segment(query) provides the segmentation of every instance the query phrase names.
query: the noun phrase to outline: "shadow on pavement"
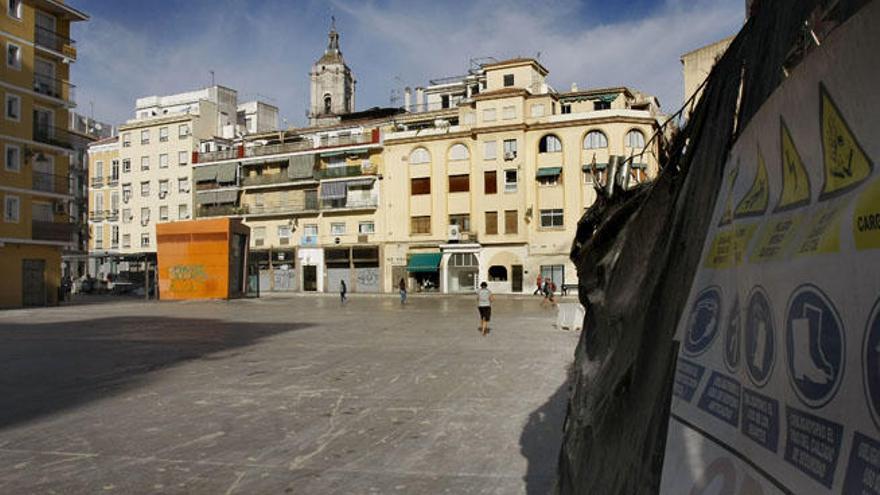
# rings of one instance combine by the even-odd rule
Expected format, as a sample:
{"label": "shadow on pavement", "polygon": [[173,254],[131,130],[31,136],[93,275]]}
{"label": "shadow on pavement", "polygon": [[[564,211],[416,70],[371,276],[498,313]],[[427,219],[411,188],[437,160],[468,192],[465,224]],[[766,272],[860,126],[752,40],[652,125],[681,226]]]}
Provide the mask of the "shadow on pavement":
{"label": "shadow on pavement", "polygon": [[524,479],[526,483],[526,493],[530,495],[544,495],[552,492],[555,484],[556,478],[557,461],[562,442],[563,430],[563,425],[568,398],[569,386],[567,382],[562,384],[550,398],[536,410],[531,413],[520,437],[520,448],[521,452],[528,462],[527,471]]}
{"label": "shadow on pavement", "polygon": [[270,324],[235,322],[206,319],[151,317],[106,318],[47,324],[0,324],[0,430],[13,424],[123,392],[142,384],[150,373],[191,360],[204,359],[213,354],[254,344],[264,338],[284,332],[299,330],[310,326],[296,323]]}

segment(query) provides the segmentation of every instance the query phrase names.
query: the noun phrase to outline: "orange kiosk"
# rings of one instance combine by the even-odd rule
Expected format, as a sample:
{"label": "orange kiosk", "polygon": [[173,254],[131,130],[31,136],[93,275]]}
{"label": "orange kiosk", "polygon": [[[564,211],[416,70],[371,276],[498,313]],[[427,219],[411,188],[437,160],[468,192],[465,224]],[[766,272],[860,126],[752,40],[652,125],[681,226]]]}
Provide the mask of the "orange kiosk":
{"label": "orange kiosk", "polygon": [[216,218],[157,224],[157,250],[159,293],[161,300],[206,299],[210,298],[223,299],[241,297],[245,294],[247,249],[250,229],[238,219],[228,218]]}

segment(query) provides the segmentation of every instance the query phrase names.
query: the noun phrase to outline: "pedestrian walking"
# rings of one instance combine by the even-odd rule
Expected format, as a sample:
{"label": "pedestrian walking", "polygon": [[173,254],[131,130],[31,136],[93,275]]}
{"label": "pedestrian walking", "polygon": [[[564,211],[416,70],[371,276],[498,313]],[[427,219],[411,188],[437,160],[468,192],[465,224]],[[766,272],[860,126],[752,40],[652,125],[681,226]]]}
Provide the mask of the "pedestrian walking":
{"label": "pedestrian walking", "polygon": [[347,288],[346,284],[343,279],[340,282],[340,293],[341,303],[343,304],[346,302],[347,298]]}
{"label": "pedestrian walking", "polygon": [[489,322],[491,318],[491,304],[494,300],[494,296],[488,288],[488,284],[484,281],[480,285],[477,295],[478,305],[478,309],[480,316],[480,330],[482,335],[485,336],[489,333]]}
{"label": "pedestrian walking", "polygon": [[540,272],[537,276],[536,283],[536,288],[534,292],[533,291],[533,295],[538,295],[542,293],[544,289],[543,288],[543,278]]}
{"label": "pedestrian walking", "polygon": [[399,282],[399,286],[400,300],[402,305],[405,305],[407,301],[407,289],[406,282],[404,278],[401,278]]}
{"label": "pedestrian walking", "polygon": [[556,284],[552,281],[550,281],[548,285],[548,298],[551,305],[555,305],[555,300],[554,298],[557,288]]}

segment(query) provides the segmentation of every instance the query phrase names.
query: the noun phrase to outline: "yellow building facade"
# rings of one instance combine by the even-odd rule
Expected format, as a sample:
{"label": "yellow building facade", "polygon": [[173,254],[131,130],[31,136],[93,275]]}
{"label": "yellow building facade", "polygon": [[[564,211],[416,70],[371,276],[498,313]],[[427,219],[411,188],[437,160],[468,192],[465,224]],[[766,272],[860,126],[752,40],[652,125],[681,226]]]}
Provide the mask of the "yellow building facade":
{"label": "yellow building facade", "polygon": [[70,66],[76,59],[75,43],[70,37],[70,23],[88,20],[86,15],[59,1],[7,0],[0,15],[0,38],[4,46],[4,59],[0,67],[0,92],[3,104],[3,115],[0,119],[0,148],[3,154],[3,165],[0,169],[0,191],[3,215],[0,219],[0,273],[8,274],[0,291],[0,307],[38,306],[57,303],[61,276],[61,252],[71,241],[74,228],[68,217],[68,204],[72,198],[69,165],[73,136],[67,130],[69,109],[73,107],[73,85],[69,83]]}

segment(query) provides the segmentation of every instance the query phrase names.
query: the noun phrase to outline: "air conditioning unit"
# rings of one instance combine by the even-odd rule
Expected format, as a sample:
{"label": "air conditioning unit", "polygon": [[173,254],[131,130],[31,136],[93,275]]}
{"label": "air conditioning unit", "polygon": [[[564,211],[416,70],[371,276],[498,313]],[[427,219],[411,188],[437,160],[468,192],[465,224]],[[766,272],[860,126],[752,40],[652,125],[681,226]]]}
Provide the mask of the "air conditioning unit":
{"label": "air conditioning unit", "polygon": [[459,226],[455,224],[449,226],[448,233],[448,240],[451,241],[456,241],[456,242],[461,240],[461,231]]}
{"label": "air conditioning unit", "polygon": [[147,226],[149,224],[149,220],[141,220],[140,224],[142,225],[140,226]]}
{"label": "air conditioning unit", "polygon": [[167,192],[165,191],[160,191],[159,193],[159,197],[160,199],[164,199],[167,195]]}
{"label": "air conditioning unit", "polygon": [[66,205],[64,201],[55,201],[54,204],[54,212],[57,214],[61,214],[65,213],[66,209]]}
{"label": "air conditioning unit", "polygon": [[506,161],[510,161],[515,159],[517,155],[518,154],[514,151],[508,151],[504,153],[504,160]]}

